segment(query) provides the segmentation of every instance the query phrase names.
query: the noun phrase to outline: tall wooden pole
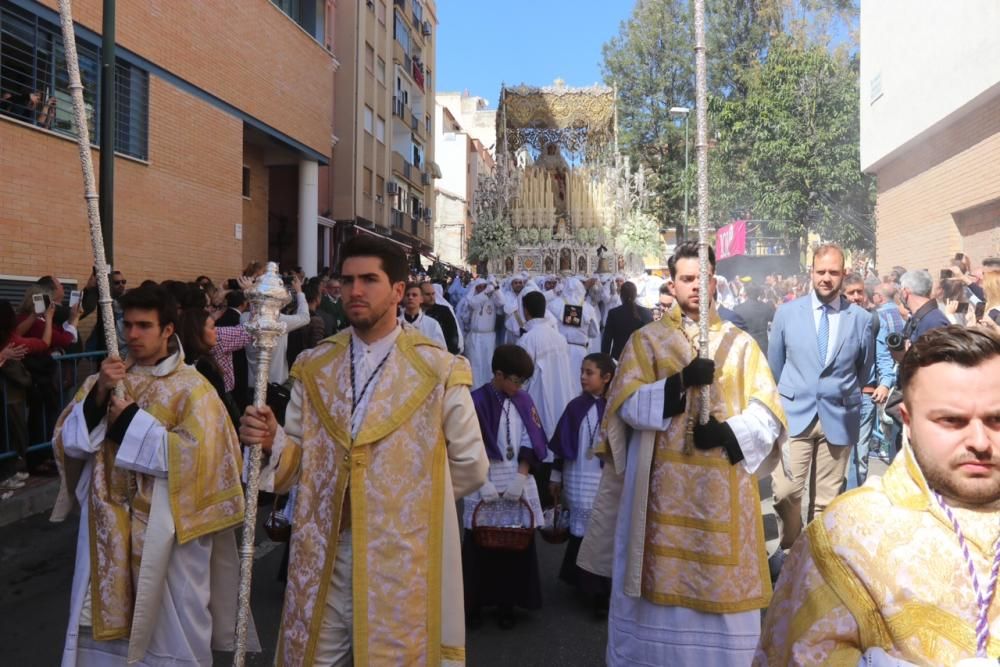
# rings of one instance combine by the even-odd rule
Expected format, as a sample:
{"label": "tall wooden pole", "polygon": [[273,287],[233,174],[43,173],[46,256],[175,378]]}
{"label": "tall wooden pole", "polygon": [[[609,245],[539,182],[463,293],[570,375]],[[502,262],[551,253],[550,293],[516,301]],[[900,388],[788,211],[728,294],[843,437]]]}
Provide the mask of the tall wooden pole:
{"label": "tall wooden pole", "polygon": [[[89,131],[78,60],[70,0],[59,0],[59,9],[68,77],[77,136],[77,142],[84,183],[84,197],[86,204],[99,298],[99,305],[103,326],[106,346],[109,357],[119,357],[118,341],[109,283],[108,269],[103,240],[98,194],[96,190]],[[116,396],[123,396],[124,389],[120,382],[114,391]],[[108,114],[110,110],[103,109],[101,113]]]}
{"label": "tall wooden pole", "polygon": [[[698,203],[697,208],[700,273],[699,278],[699,355],[703,358],[709,358],[709,311],[712,296],[709,292],[710,279],[709,238],[708,147],[707,108],[707,59],[705,39],[705,0],[695,0],[695,27],[696,93],[696,134]],[[701,400],[699,406],[699,422],[704,425],[709,419],[710,403],[710,385],[701,387]]]}

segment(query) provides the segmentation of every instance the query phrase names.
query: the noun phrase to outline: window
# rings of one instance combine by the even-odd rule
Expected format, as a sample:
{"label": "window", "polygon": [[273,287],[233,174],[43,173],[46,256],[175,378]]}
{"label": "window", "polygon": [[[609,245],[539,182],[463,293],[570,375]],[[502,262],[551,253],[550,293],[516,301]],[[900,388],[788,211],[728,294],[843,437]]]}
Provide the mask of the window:
{"label": "window", "polygon": [[365,64],[366,70],[370,73],[374,73],[374,69],[375,56],[374,49],[371,44],[366,42],[365,47]]}
{"label": "window", "polygon": [[375,136],[377,140],[381,143],[385,144],[385,120],[380,116],[376,118],[375,129]]}
{"label": "window", "polygon": [[394,26],[394,37],[401,45],[405,54],[410,55],[410,39],[408,29],[402,17],[398,14],[394,14],[395,21]]}
{"label": "window", "polygon": [[380,204],[384,203],[385,183],[385,179],[381,176],[376,176],[376,183],[375,198],[376,202]]}
{"label": "window", "polygon": [[242,196],[247,199],[251,198],[250,197],[250,185],[251,173],[250,168],[244,165],[242,169]]}
{"label": "window", "polygon": [[364,128],[367,133],[370,134],[373,132],[373,110],[366,105],[364,109]]}
{"label": "window", "polygon": [[386,21],[386,16],[387,12],[385,0],[378,0],[377,15],[378,20],[380,24],[385,25]]}
{"label": "window", "polygon": [[371,170],[366,167],[363,170],[363,193],[367,199],[372,196],[372,180],[373,174]]}
{"label": "window", "polygon": [[292,20],[318,41],[322,43],[325,37],[326,7],[325,0],[270,0],[276,6]]}
{"label": "window", "polygon": [[378,83],[384,86],[385,85],[386,65],[384,60],[380,56],[377,58],[376,77]]}
{"label": "window", "polygon": [[412,150],[412,163],[417,169],[421,169],[423,164],[423,151],[422,147],[418,144],[414,142]]}
{"label": "window", "polygon": [[[52,131],[75,136],[76,130],[60,29],[23,10],[5,4],[0,11],[0,113]],[[114,150],[142,159],[148,158],[148,73],[120,59],[115,70],[116,99]],[[79,39],[77,46],[88,127],[93,144],[99,143],[100,48]]]}
{"label": "window", "polygon": [[422,16],[423,8],[421,3],[416,0],[412,3],[412,7],[413,15],[415,20],[415,24],[421,23],[423,19],[423,14]]}

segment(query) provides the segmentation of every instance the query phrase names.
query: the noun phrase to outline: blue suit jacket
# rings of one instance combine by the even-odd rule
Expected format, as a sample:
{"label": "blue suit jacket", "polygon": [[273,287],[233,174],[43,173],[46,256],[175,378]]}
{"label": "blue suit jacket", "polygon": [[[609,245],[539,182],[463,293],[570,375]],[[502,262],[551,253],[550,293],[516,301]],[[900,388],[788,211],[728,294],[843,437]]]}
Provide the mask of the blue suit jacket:
{"label": "blue suit jacket", "polygon": [[862,388],[869,378],[874,360],[874,340],[871,315],[859,306],[842,302],[837,339],[829,341],[834,351],[829,363],[820,364],[811,294],[778,307],[769,337],[768,358],[788,420],[789,433],[796,436],[805,432],[817,415],[828,442],[837,445],[853,445],[859,440]]}

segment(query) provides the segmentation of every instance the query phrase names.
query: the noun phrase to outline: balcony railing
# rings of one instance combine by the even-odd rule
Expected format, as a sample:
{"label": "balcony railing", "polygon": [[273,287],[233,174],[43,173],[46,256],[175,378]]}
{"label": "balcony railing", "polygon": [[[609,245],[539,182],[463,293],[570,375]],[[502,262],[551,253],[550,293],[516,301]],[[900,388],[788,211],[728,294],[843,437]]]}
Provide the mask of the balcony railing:
{"label": "balcony railing", "polygon": [[390,223],[392,228],[397,229],[403,229],[403,223],[404,213],[401,211],[396,209],[392,209],[390,215]]}

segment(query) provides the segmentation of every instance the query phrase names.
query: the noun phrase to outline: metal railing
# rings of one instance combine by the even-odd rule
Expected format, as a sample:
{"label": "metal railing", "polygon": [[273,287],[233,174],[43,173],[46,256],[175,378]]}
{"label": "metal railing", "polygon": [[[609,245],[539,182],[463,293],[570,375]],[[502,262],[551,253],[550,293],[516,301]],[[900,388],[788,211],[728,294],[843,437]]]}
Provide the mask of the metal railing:
{"label": "metal railing", "polygon": [[787,238],[781,237],[772,237],[750,236],[746,242],[746,254],[752,256],[787,255],[790,251],[789,242]]}
{"label": "metal railing", "polygon": [[[52,383],[38,384],[39,378],[33,378],[32,386],[15,388],[13,382],[0,372],[0,394],[3,400],[2,427],[0,445],[0,461],[16,457],[17,453],[12,436],[25,439],[28,453],[51,448],[53,429],[60,413],[71,400],[87,375],[98,370],[99,363],[106,355],[106,351],[52,355],[55,366],[50,378]],[[81,368],[89,363],[90,369]]]}

